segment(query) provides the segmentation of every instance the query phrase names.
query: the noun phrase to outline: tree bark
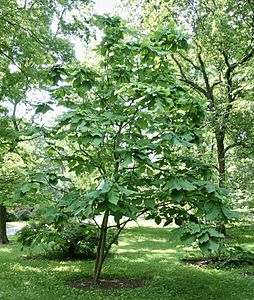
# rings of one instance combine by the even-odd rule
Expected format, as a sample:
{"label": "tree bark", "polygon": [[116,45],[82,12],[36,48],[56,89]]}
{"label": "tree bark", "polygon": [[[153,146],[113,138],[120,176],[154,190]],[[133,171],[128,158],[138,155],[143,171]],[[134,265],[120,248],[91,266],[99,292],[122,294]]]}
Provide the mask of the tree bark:
{"label": "tree bark", "polygon": [[218,169],[218,182],[220,186],[224,184],[226,179],[226,170],[225,151],[225,134],[222,132],[215,132],[216,141],[217,147],[217,151]]}
{"label": "tree bark", "polygon": [[0,244],[5,244],[9,243],[9,241],[7,235],[6,223],[7,221],[7,212],[6,207],[2,204],[0,204]]}
{"label": "tree bark", "polygon": [[[219,186],[221,186],[225,183],[226,177],[226,162],[225,139],[225,133],[223,132],[215,132],[216,142],[217,146],[217,150],[218,170],[218,179]],[[218,231],[226,236],[227,234],[225,223],[221,223],[220,225],[216,227],[217,231]]]}
{"label": "tree bark", "polygon": [[102,266],[105,258],[106,238],[107,234],[108,224],[109,211],[106,211],[104,214],[102,224],[100,228],[100,234],[97,249],[96,260],[94,274],[94,284],[98,285],[101,274]]}

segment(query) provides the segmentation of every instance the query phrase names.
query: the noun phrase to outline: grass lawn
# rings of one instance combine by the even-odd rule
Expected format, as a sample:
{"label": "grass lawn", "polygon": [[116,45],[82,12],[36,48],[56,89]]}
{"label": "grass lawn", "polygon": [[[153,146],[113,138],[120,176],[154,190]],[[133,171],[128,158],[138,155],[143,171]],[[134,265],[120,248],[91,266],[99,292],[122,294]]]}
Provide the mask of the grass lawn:
{"label": "grass lawn", "polygon": [[[180,259],[186,255],[183,249],[177,247],[169,229],[146,227],[133,227],[125,230],[120,238],[119,245],[113,247],[113,253],[105,263],[103,273],[104,277],[117,277],[135,279],[143,279],[146,284],[142,287],[133,289],[103,290],[84,291],[68,286],[66,281],[91,276],[93,268],[94,261],[52,261],[40,259],[30,260],[24,259],[23,255],[29,252],[20,252],[20,246],[13,240],[10,245],[0,245],[0,300],[50,300],[69,299],[73,300],[84,299],[88,300],[127,299],[135,300],[143,299],[150,300],[191,299],[254,300],[254,265],[231,270],[218,270],[210,268],[201,268],[182,263]],[[247,227],[230,231],[230,243],[238,244],[249,250],[254,250],[254,228]],[[249,276],[242,275],[248,271]]]}

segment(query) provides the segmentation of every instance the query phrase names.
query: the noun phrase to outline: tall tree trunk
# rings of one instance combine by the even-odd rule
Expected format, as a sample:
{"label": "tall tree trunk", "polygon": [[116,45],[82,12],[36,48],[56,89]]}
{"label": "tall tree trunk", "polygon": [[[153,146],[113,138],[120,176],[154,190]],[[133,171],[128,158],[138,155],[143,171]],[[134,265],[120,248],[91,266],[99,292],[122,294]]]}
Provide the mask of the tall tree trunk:
{"label": "tall tree trunk", "polygon": [[[216,142],[217,146],[217,150],[218,170],[218,179],[219,186],[221,186],[225,183],[226,177],[226,165],[225,138],[225,132],[217,131],[219,132],[215,132]],[[222,222],[222,223],[218,225],[216,229],[220,232],[224,234],[226,237],[227,232],[226,227],[224,222]]]}
{"label": "tall tree trunk", "polygon": [[7,219],[7,212],[6,207],[2,204],[0,204],[0,244],[5,244],[9,243],[9,241],[7,235],[6,225]]}
{"label": "tall tree trunk", "polygon": [[224,184],[226,179],[226,170],[225,151],[225,144],[224,146],[225,138],[225,133],[224,133],[220,131],[215,133],[217,147],[217,151],[218,169],[218,173],[219,179],[218,181],[220,186]]}
{"label": "tall tree trunk", "polygon": [[98,285],[99,281],[101,274],[102,267],[105,257],[106,237],[107,236],[108,222],[109,213],[107,210],[104,214],[102,224],[100,230],[100,234],[97,249],[96,260],[95,264],[94,277],[94,283]]}

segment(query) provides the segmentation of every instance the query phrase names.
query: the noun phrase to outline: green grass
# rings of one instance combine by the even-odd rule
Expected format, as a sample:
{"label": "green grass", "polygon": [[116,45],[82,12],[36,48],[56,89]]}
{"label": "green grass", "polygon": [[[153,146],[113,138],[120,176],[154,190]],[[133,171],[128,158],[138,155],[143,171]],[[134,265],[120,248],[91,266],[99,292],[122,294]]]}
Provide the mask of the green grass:
{"label": "green grass", "polygon": [[[183,249],[177,247],[172,237],[169,229],[145,227],[127,228],[120,238],[119,245],[113,248],[113,255],[106,261],[103,271],[104,277],[118,277],[134,279],[141,279],[145,280],[145,286],[140,288],[102,291],[103,290],[83,291],[69,286],[65,283],[70,280],[91,276],[93,268],[94,261],[66,261],[62,262],[39,259],[33,260],[26,260],[21,256],[28,253],[20,252],[20,246],[14,241],[9,245],[0,245],[0,264],[1,268],[0,277],[0,300],[36,300],[83,299],[90,300],[128,299],[137,300],[141,299],[152,300],[168,300],[172,299],[187,300],[195,299],[250,300],[254,300],[254,276],[242,276],[246,268],[227,270],[219,270],[208,268],[201,268],[184,264],[180,261],[186,254]],[[246,227],[241,229],[234,229],[230,231],[230,243],[240,245],[249,250],[254,250],[254,237],[253,228]],[[254,266],[247,266],[247,270],[254,273]]]}

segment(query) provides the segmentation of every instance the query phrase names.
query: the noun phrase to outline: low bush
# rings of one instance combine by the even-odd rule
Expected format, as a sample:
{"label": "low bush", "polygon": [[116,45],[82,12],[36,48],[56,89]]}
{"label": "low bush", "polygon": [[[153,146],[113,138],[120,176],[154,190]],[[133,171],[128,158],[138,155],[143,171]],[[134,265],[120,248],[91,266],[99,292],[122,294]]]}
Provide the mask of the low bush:
{"label": "low bush", "polygon": [[15,213],[11,211],[7,211],[7,222],[11,222],[18,221],[18,218]]}
{"label": "low bush", "polygon": [[[27,247],[43,246],[44,254],[47,258],[70,259],[91,259],[95,258],[95,251],[98,241],[98,237],[99,231],[96,226],[89,224],[84,224],[76,221],[72,221],[64,225],[39,223],[31,223],[20,230],[18,234],[18,241],[22,244],[22,248]],[[114,239],[114,232],[109,232],[107,241],[108,245]]]}
{"label": "low bush", "polygon": [[222,257],[216,262],[214,266],[219,269],[224,269],[222,268],[228,269],[237,268],[246,266],[250,265],[254,265],[254,253],[250,251],[245,250],[238,246],[233,246],[235,247],[229,247],[227,250],[227,255],[223,257]]}
{"label": "low bush", "polygon": [[29,221],[31,217],[31,215],[32,209],[30,208],[25,207],[21,207],[17,206],[11,210],[7,211],[7,220],[8,222],[21,221]]}

